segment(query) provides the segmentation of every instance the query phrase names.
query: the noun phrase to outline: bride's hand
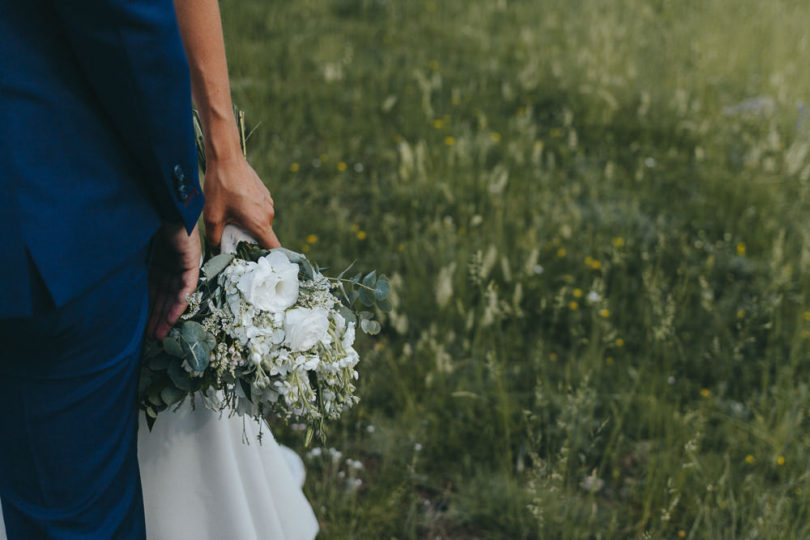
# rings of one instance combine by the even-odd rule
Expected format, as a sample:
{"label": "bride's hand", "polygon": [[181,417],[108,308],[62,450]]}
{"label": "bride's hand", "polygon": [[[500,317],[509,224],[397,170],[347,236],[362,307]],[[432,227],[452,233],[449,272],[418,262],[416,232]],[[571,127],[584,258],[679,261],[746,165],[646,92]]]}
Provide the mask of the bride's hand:
{"label": "bride's hand", "polygon": [[268,189],[242,155],[238,154],[226,159],[207,159],[204,181],[204,193],[206,200],[203,213],[207,240],[211,246],[219,246],[224,226],[229,223],[240,226],[258,240],[262,246],[269,249],[281,246],[272,228],[274,213],[273,200]]}

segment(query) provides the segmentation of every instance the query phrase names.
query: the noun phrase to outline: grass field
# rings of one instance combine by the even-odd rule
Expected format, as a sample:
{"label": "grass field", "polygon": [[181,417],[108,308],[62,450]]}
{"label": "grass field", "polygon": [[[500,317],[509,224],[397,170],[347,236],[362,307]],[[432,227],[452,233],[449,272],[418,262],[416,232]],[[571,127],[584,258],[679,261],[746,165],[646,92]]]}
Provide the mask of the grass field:
{"label": "grass field", "polygon": [[286,245],[338,270],[353,260],[391,276],[395,306],[378,338],[361,340],[361,404],[331,430],[327,448],[303,449],[303,433],[278,426],[277,436],[308,456],[306,491],[321,522],[322,538],[388,539],[393,538],[810,538],[810,154],[810,32],[810,3],[784,0],[295,0],[222,0],[234,99],[249,115],[249,157],[275,195],[279,236]]}

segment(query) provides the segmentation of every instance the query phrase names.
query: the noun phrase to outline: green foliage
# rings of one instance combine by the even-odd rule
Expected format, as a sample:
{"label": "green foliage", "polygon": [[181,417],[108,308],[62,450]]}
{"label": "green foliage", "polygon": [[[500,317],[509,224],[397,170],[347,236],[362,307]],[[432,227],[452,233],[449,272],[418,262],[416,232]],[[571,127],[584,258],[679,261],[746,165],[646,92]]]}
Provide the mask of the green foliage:
{"label": "green foliage", "polygon": [[202,273],[207,280],[212,280],[229,265],[233,259],[233,255],[223,253],[210,258],[202,267]]}
{"label": "green foliage", "polygon": [[[342,461],[312,457],[306,487],[327,538],[803,538],[810,536],[810,507],[808,354],[810,350],[810,126],[808,122],[810,46],[805,30],[810,5],[793,1],[709,1],[343,0],[280,3],[246,0],[222,3],[234,96],[253,122],[250,159],[274,193],[277,233],[289,248],[341,267],[355,261],[384,271],[391,279],[340,275],[344,304],[361,306],[383,324],[380,336],[361,352],[360,404],[330,433],[331,445],[365,464],[360,487],[351,487]],[[273,425],[276,436],[301,447],[302,434]]]}

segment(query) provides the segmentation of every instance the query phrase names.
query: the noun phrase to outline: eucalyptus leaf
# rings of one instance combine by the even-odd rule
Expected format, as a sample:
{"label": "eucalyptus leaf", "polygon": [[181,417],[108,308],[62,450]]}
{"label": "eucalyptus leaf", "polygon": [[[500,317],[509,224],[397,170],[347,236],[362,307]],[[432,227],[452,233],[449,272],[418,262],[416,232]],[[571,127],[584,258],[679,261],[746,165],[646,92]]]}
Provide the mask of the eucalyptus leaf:
{"label": "eucalyptus leaf", "polygon": [[360,323],[361,328],[366,334],[371,335],[376,335],[381,331],[381,327],[380,323],[374,320],[362,319]]}
{"label": "eucalyptus leaf", "polygon": [[362,283],[365,286],[373,289],[375,287],[377,279],[376,275],[376,271],[373,270],[363,278]]}
{"label": "eucalyptus leaf", "polygon": [[183,358],[184,354],[183,348],[181,346],[179,340],[172,336],[178,336],[179,338],[179,333],[175,331],[172,331],[169,336],[163,339],[162,344],[164,351],[170,355],[177,358]]}
{"label": "eucalyptus leaf", "polygon": [[357,319],[353,311],[352,311],[345,306],[340,303],[337,307],[338,312],[343,316],[347,323],[356,323]]}
{"label": "eucalyptus leaf", "polygon": [[[162,371],[167,369],[169,361],[173,357],[166,353],[161,354],[150,358],[146,361],[146,365],[150,370],[155,371]],[[178,348],[181,347],[177,343]],[[182,355],[182,348],[181,353]]]}
{"label": "eucalyptus leaf", "polygon": [[386,276],[380,276],[377,281],[375,287],[375,295],[377,300],[380,301],[387,299],[390,294],[390,284]]}
{"label": "eucalyptus leaf", "polygon": [[175,360],[169,363],[167,372],[173,384],[178,388],[186,392],[190,392],[193,391],[193,383],[190,376],[182,366],[180,360]]}
{"label": "eucalyptus leaf", "polygon": [[235,256],[231,254],[222,253],[211,258],[202,267],[202,272],[208,280],[211,280],[224,270],[231,262]]}
{"label": "eucalyptus leaf", "polygon": [[361,320],[366,320],[373,319],[374,314],[368,311],[363,311],[358,314],[358,315]]}
{"label": "eucalyptus leaf", "polygon": [[370,307],[374,305],[375,301],[375,297],[373,292],[365,288],[360,288],[357,292],[358,292],[360,301],[366,306]]}
{"label": "eucalyptus leaf", "polygon": [[355,260],[339,274],[336,278],[337,280],[341,280],[346,273],[353,267],[356,262],[356,260]]}
{"label": "eucalyptus leaf", "polygon": [[387,298],[382,300],[378,300],[377,305],[377,306],[381,311],[386,312],[390,312],[393,308],[391,301]]}
{"label": "eucalyptus leaf", "polygon": [[140,375],[138,383],[138,395],[140,396],[144,395],[144,394],[151,384],[152,380],[151,374],[148,370],[142,369]]}
{"label": "eucalyptus leaf", "polygon": [[204,371],[208,365],[210,356],[215,346],[215,338],[202,327],[202,325],[194,321],[185,321],[181,327],[180,333],[181,343],[184,353],[183,357],[195,371]]}
{"label": "eucalyptus leaf", "polygon": [[173,386],[166,386],[161,390],[160,395],[162,400],[166,406],[171,406],[180,401],[185,397],[186,393]]}
{"label": "eucalyptus leaf", "polygon": [[148,403],[156,406],[160,406],[163,404],[162,400],[160,396],[160,392],[156,389],[151,389],[147,395],[147,399]]}

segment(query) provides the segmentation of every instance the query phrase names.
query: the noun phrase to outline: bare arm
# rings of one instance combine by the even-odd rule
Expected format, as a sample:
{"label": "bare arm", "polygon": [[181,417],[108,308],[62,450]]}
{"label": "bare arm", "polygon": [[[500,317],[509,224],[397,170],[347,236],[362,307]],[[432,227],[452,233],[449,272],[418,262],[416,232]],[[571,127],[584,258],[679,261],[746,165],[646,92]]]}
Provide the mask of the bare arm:
{"label": "bare arm", "polygon": [[239,145],[239,133],[234,119],[218,0],[174,0],[180,31],[190,66],[192,98],[199,112],[205,142],[206,168],[204,191],[206,202],[203,213],[208,241],[214,245],[219,245],[223,228],[226,223],[234,223],[241,226],[268,248],[280,246],[272,227],[274,214],[273,201],[268,190],[244,158]]}

